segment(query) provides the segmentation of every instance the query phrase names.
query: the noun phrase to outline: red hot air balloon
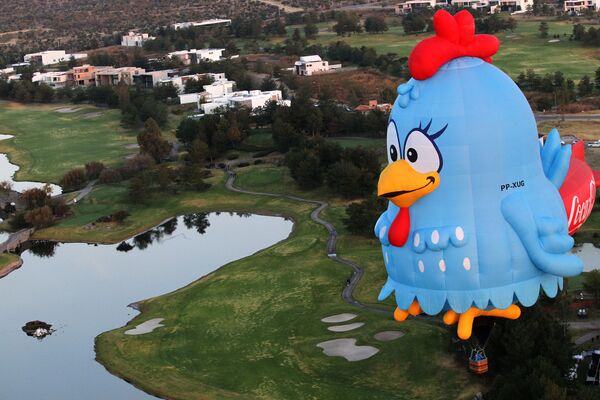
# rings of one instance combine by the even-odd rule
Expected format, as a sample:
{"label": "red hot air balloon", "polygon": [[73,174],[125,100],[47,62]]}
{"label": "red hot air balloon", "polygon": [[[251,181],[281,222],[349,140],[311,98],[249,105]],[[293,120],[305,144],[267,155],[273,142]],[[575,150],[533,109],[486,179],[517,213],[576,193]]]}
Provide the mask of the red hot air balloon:
{"label": "red hot air balloon", "polygon": [[563,201],[567,213],[568,221],[568,230],[570,235],[574,234],[583,224],[591,214],[594,205],[596,194],[596,182],[595,175],[598,175],[598,171],[593,171],[585,161],[585,144],[582,140],[572,144],[572,155],[568,172],[566,177],[559,191]]}

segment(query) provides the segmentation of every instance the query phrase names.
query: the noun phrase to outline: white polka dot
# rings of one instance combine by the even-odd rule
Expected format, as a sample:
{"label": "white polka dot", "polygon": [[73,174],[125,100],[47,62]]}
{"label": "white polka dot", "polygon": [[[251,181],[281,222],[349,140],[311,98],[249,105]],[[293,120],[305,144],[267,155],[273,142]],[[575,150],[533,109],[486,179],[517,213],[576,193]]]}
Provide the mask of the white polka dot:
{"label": "white polka dot", "polygon": [[465,257],[463,261],[463,266],[467,271],[470,270],[471,266],[471,263],[469,257]]}
{"label": "white polka dot", "polygon": [[439,241],[439,232],[436,230],[434,230],[431,235],[431,240],[433,244],[437,244]]}
{"label": "white polka dot", "polygon": [[443,259],[439,261],[439,267],[442,272],[445,272],[446,268],[446,265],[444,260]]}
{"label": "white polka dot", "polygon": [[455,235],[458,240],[462,241],[464,238],[464,232],[463,228],[459,226],[460,227],[456,227],[455,231]]}
{"label": "white polka dot", "polygon": [[413,242],[415,247],[419,246],[420,242],[420,237],[419,233],[416,233],[414,236],[414,242]]}
{"label": "white polka dot", "polygon": [[424,272],[425,266],[424,268],[424,264],[422,260],[419,260],[418,263],[418,267],[420,272]]}
{"label": "white polka dot", "polygon": [[387,226],[383,226],[380,230],[379,234],[379,238],[382,239],[384,238],[387,228]]}

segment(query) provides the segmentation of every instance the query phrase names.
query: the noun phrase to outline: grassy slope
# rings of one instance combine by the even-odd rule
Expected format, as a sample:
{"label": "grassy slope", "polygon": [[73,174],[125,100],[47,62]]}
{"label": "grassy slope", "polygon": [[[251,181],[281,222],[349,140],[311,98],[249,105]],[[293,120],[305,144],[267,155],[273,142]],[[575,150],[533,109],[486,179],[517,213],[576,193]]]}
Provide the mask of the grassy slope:
{"label": "grassy slope", "polygon": [[0,253],[0,269],[1,269],[11,263],[18,260],[19,258],[18,256],[13,254],[7,253]]}
{"label": "grassy slope", "polygon": [[[600,61],[596,58],[597,50],[582,46],[576,42],[569,42],[568,36],[572,31],[572,25],[567,22],[548,21],[550,37],[543,39],[539,37],[539,21],[530,21],[519,19],[517,29],[513,32],[501,32],[497,34],[501,42],[501,47],[498,53],[494,58],[494,64],[514,77],[528,68],[532,68],[540,73],[554,72],[560,70],[568,77],[578,80],[585,74],[593,76],[596,69],[600,66]],[[430,35],[425,34],[415,35],[405,35],[401,26],[391,26],[389,30],[381,34],[357,34],[347,37],[340,37],[328,29],[333,23],[321,23],[319,36],[309,43],[319,43],[325,45],[340,40],[357,47],[366,46],[375,48],[379,54],[395,53],[401,56],[408,56],[416,43]],[[555,33],[561,35],[560,42],[556,43],[547,43]],[[294,25],[288,32],[293,32]]]}
{"label": "grassy slope", "polygon": [[[429,398],[470,398],[479,387],[448,354],[449,337],[442,328],[414,321],[401,325],[407,335],[395,342],[381,343],[372,338],[373,333],[386,329],[398,329],[398,323],[360,311],[357,320],[366,322],[366,326],[352,333],[336,334],[327,331],[320,318],[339,312],[358,312],[341,301],[340,294],[343,283],[349,274],[346,268],[331,261],[325,256],[326,230],[308,220],[311,206],[302,203],[228,193],[222,186],[215,186],[203,195],[180,199],[178,206],[168,205],[174,215],[184,209],[232,209],[285,214],[297,222],[291,238],[248,258],[234,262],[179,291],[143,302],[143,314],[130,321],[129,327],[154,317],[165,317],[166,327],[149,334],[133,338],[122,334],[126,327],[100,335],[97,340],[97,358],[110,370],[154,393],[175,399],[202,398],[346,398],[350,399]],[[371,344],[382,350],[379,355],[361,362],[350,363],[342,359],[323,356],[316,343],[340,337],[358,338],[358,344]],[[299,191],[287,185],[289,177],[278,168],[253,167],[240,170],[240,186],[255,184],[257,190],[283,189],[294,192]],[[344,245],[340,253],[361,262],[378,257],[377,244],[363,240],[362,248],[355,252],[355,247]],[[338,225],[342,212],[337,204],[325,215]],[[378,286],[366,291],[372,299]],[[317,191],[307,195],[316,197]]]}
{"label": "grassy slope", "polygon": [[[120,127],[120,115],[118,110],[112,110],[83,105],[64,104],[42,105],[27,105],[4,102],[0,102],[0,133],[14,135],[15,139],[0,141],[0,152],[7,152],[12,162],[21,166],[15,177],[21,180],[33,180],[45,182],[57,182],[64,173],[74,167],[83,165],[87,162],[94,160],[102,161],[111,164],[121,161],[125,155],[136,151],[126,149],[125,145],[137,142],[135,134]],[[62,108],[78,108],[77,112],[63,113],[55,111]]]}

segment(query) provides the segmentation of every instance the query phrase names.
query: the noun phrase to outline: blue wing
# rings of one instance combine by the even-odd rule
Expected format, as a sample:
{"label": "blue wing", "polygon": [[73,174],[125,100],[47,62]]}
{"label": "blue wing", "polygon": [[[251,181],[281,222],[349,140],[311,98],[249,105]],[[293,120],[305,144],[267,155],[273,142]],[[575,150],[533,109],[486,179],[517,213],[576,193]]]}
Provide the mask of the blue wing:
{"label": "blue wing", "polygon": [[541,156],[544,173],[549,180],[554,184],[557,189],[560,188],[566,177],[569,168],[571,156],[571,146],[561,146],[560,136],[557,129],[553,128],[547,138],[547,139],[541,149]]}
{"label": "blue wing", "polygon": [[565,254],[572,248],[574,240],[568,235],[566,223],[554,217],[535,216],[523,192],[516,192],[503,199],[501,207],[503,216],[512,227],[520,239],[534,265],[543,272],[559,276],[574,276],[580,274],[584,268],[580,259],[573,255]]}

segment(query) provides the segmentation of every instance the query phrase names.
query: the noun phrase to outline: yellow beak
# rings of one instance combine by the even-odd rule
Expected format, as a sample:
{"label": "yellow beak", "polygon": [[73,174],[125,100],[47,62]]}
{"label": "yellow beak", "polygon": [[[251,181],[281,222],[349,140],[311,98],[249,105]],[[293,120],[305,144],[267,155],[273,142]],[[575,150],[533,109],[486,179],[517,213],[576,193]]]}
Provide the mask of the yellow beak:
{"label": "yellow beak", "polygon": [[434,191],[439,185],[440,180],[439,173],[436,171],[425,173],[421,173],[414,170],[406,160],[398,160],[385,168],[380,175],[378,185],[378,196],[387,198],[398,207],[402,208],[409,207],[420,198]]}

